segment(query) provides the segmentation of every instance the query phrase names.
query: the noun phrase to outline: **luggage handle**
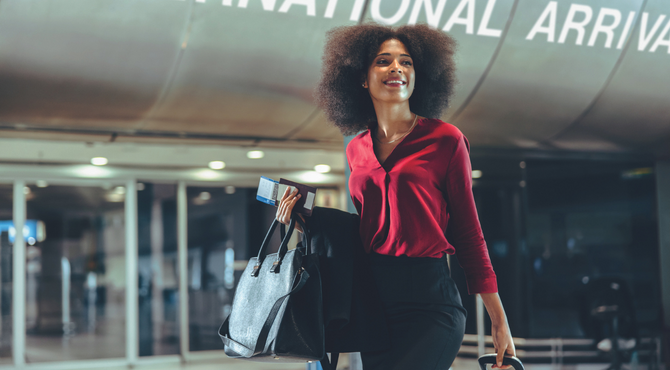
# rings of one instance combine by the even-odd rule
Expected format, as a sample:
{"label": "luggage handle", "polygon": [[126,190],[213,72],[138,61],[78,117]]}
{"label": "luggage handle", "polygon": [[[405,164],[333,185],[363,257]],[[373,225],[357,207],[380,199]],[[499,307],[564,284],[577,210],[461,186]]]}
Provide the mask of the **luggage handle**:
{"label": "luggage handle", "polygon": [[[486,364],[495,364],[497,361],[497,356],[496,352],[491,354],[486,354],[479,357],[478,360],[481,370],[486,370]],[[503,365],[512,365],[515,370],[524,370],[524,367],[522,363],[517,357],[513,356],[504,356],[503,359]]]}
{"label": "luggage handle", "polygon": [[[257,256],[257,261],[255,265],[251,274],[252,276],[257,277],[260,271],[262,263],[263,263],[266,256],[265,252],[272,236],[276,228],[280,222],[275,218],[272,224],[265,237]],[[280,253],[283,250],[288,248],[288,242],[292,234],[296,221],[293,216],[289,225],[289,229],[287,234],[283,238],[279,249]],[[272,268],[272,272],[276,272],[277,263],[275,263]],[[282,262],[278,260],[277,262]]]}

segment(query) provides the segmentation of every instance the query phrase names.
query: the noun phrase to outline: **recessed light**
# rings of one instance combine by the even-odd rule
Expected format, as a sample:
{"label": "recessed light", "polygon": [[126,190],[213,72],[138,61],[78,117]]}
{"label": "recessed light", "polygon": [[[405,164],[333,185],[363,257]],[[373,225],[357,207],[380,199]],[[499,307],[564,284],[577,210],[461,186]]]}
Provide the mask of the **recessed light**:
{"label": "recessed light", "polygon": [[27,186],[24,186],[23,191],[24,194],[27,195],[31,193],[31,189]]}
{"label": "recessed light", "polygon": [[98,166],[103,166],[108,164],[108,159],[104,157],[93,157],[91,160],[91,164]]}
{"label": "recessed light", "polygon": [[331,167],[329,165],[323,164],[318,164],[320,165],[316,165],[314,168],[315,171],[321,173],[327,173],[331,171]]}
{"label": "recessed light", "polygon": [[41,180],[37,180],[36,182],[36,186],[40,188],[44,188],[49,186],[48,185],[47,181]]}
{"label": "recessed light", "polygon": [[221,161],[210,161],[208,165],[209,168],[215,170],[219,170],[225,168],[225,162]]}
{"label": "recessed light", "polygon": [[320,183],[325,181],[326,177],[326,176],[320,173],[313,171],[307,171],[303,173],[303,174],[299,176],[302,181],[309,183]]}
{"label": "recessed light", "polygon": [[472,173],[472,178],[481,178],[482,174],[482,171],[480,170],[473,170]]}
{"label": "recessed light", "polygon": [[125,195],[114,192],[111,192],[104,195],[105,199],[109,202],[124,202],[125,200]]}
{"label": "recessed light", "polygon": [[[99,166],[89,165],[76,166],[78,167],[73,168],[72,172],[75,176],[79,177],[90,178],[107,178],[112,177],[113,173],[110,169]],[[111,189],[111,184],[109,188]]]}
{"label": "recessed light", "polygon": [[247,153],[247,157],[251,159],[259,159],[264,157],[264,152],[259,150],[253,150],[255,151],[250,151]]}
{"label": "recessed light", "polygon": [[195,171],[194,176],[195,178],[203,180],[220,180],[224,177],[222,173],[217,171],[214,171],[210,169],[201,169],[196,172]]}
{"label": "recessed light", "polygon": [[237,189],[233,186],[226,186],[225,189],[226,194],[234,194],[236,190]]}

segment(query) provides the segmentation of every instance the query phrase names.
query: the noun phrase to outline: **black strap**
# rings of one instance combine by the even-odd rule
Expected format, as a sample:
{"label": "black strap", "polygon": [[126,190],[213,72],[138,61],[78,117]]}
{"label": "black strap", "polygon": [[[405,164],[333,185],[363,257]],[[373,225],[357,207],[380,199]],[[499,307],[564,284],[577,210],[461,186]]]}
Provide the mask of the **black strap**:
{"label": "black strap", "polygon": [[302,269],[299,272],[300,279],[297,285],[288,293],[278,299],[273,306],[263,326],[259,335],[254,349],[253,350],[240,343],[233,340],[229,337],[229,324],[230,314],[226,319],[219,329],[218,333],[224,344],[230,348],[233,351],[239,354],[243,357],[249,358],[263,352],[270,330],[272,327],[279,311],[286,298],[303,288],[310,276],[308,272]]}
{"label": "black strap", "polygon": [[321,366],[324,370],[336,370],[339,358],[340,353],[338,352],[332,352],[329,360],[327,353],[324,354],[324,358],[320,360]]}
{"label": "black strap", "polygon": [[[303,245],[306,246],[305,254],[312,254],[311,241],[309,231],[306,225],[302,220],[299,215],[294,213],[291,217],[295,217],[296,222],[300,225],[303,231],[302,234],[303,241]],[[283,241],[286,235],[285,225],[281,224],[279,228],[281,238]]]}

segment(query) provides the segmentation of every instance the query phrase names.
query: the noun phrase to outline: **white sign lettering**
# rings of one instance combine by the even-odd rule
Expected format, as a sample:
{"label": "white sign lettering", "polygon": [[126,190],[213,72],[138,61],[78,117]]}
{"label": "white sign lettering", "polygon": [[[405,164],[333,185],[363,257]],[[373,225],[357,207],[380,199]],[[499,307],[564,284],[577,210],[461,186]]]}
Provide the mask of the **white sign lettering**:
{"label": "white sign lettering", "polygon": [[437,5],[434,11],[433,10],[432,0],[416,0],[409,20],[408,24],[416,24],[418,19],[419,14],[422,7],[424,8],[426,14],[427,22],[429,25],[437,29],[447,0],[439,0]]}
{"label": "white sign lettering", "polygon": [[[573,3],[559,10],[558,1],[549,1],[529,31],[525,39],[531,41],[539,37],[549,43],[556,43],[556,34],[560,31],[557,43],[562,44],[571,43],[574,35],[574,45],[583,45],[588,35],[587,47],[601,46],[610,49],[617,39],[616,49],[622,49],[628,39],[637,15],[636,11],[629,11],[624,24],[622,10],[604,7],[597,9],[587,5]],[[375,22],[388,25],[397,25],[409,13],[407,24],[416,24],[422,12],[428,24],[435,28],[440,28],[441,22],[446,21],[442,26],[443,31],[449,32],[456,26],[463,26],[466,34],[491,37],[502,37],[502,30],[490,27],[489,24],[495,11],[496,0],[460,0],[451,14],[445,14],[445,8],[448,0],[371,0],[370,5],[370,15]],[[640,14],[639,36],[636,50],[654,53],[661,47],[665,47],[670,55],[670,22],[664,14],[659,15],[652,21],[648,12]],[[284,13],[298,11],[303,12],[307,16],[317,17],[316,0],[222,0],[222,6],[233,7],[236,1],[238,8],[247,8],[250,1],[260,2],[264,11]],[[349,21],[360,21],[367,0],[355,0],[349,17]],[[333,18],[338,6],[338,0],[327,0],[323,18]],[[398,6],[393,14],[381,14],[382,1]],[[481,6],[486,2],[482,17],[475,32],[476,23],[475,14],[476,6]],[[557,20],[560,10],[567,12],[563,26],[558,29]],[[193,0],[197,3],[204,3],[208,0]],[[281,2],[280,8],[276,10],[277,2]],[[586,31],[591,27],[590,35]]]}
{"label": "white sign lettering", "polygon": [[[592,17],[592,11],[591,7],[584,5],[575,4],[571,4],[567,17],[562,29],[561,34],[559,38],[558,43],[564,43],[570,30],[577,30],[577,39],[576,44],[581,46],[584,37],[585,31],[585,27],[590,21]],[[578,12],[583,13],[585,18],[578,22],[574,20]]]}
{"label": "white sign lettering", "polygon": [[496,37],[500,37],[503,30],[493,29],[489,29],[488,24],[495,5],[496,0],[489,0],[485,9],[485,11],[477,33],[478,35]]}
{"label": "white sign lettering", "polygon": [[[600,33],[604,33],[606,37],[605,47],[610,49],[614,38],[614,29],[620,24],[621,20],[621,12],[616,9],[605,8],[601,8],[597,19],[589,40],[588,46],[594,46],[597,38]],[[604,19],[608,16],[614,18],[611,24],[607,25],[604,24]]]}
{"label": "white sign lettering", "polygon": [[408,9],[410,4],[410,0],[402,0],[399,8],[394,15],[388,18],[383,17],[380,12],[381,2],[383,0],[373,0],[371,6],[371,13],[373,20],[379,23],[388,25],[392,25],[400,21],[405,14]]}
{"label": "white sign lettering", "polygon": [[[533,40],[537,33],[543,33],[547,34],[547,41],[553,43],[555,39],[556,18],[557,14],[557,1],[551,1],[547,6],[536,22],[527,36],[525,40]],[[548,18],[550,23],[545,27],[544,24]]]}
{"label": "white sign lettering", "polygon": [[285,0],[281,7],[280,6],[279,12],[285,13],[289,10],[292,5],[302,5],[306,7],[308,16],[316,16],[316,9],[315,0]]}
{"label": "white sign lettering", "polygon": [[643,13],[641,23],[640,31],[639,35],[638,50],[640,51],[644,51],[646,47],[666,17],[665,15],[661,15],[658,17],[656,22],[649,33],[647,33],[648,13]]}
{"label": "white sign lettering", "polygon": [[[461,24],[466,26],[466,33],[470,34],[474,34],[474,22],[475,0],[461,0],[461,1],[443,28],[443,30],[449,32],[454,24]],[[464,11],[467,6],[467,13],[466,17],[461,17],[462,12]]]}

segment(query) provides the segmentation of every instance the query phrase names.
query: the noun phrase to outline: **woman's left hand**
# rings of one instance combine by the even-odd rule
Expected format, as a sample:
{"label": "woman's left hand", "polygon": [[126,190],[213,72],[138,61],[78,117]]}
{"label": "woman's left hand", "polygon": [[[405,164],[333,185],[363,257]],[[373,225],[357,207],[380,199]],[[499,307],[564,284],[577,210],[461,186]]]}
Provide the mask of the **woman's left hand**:
{"label": "woman's left hand", "polygon": [[515,348],[509,327],[506,322],[498,324],[493,323],[491,328],[492,336],[495,351],[497,354],[496,363],[491,368],[507,369],[513,367],[510,365],[498,366],[502,365],[503,357],[516,356]]}

